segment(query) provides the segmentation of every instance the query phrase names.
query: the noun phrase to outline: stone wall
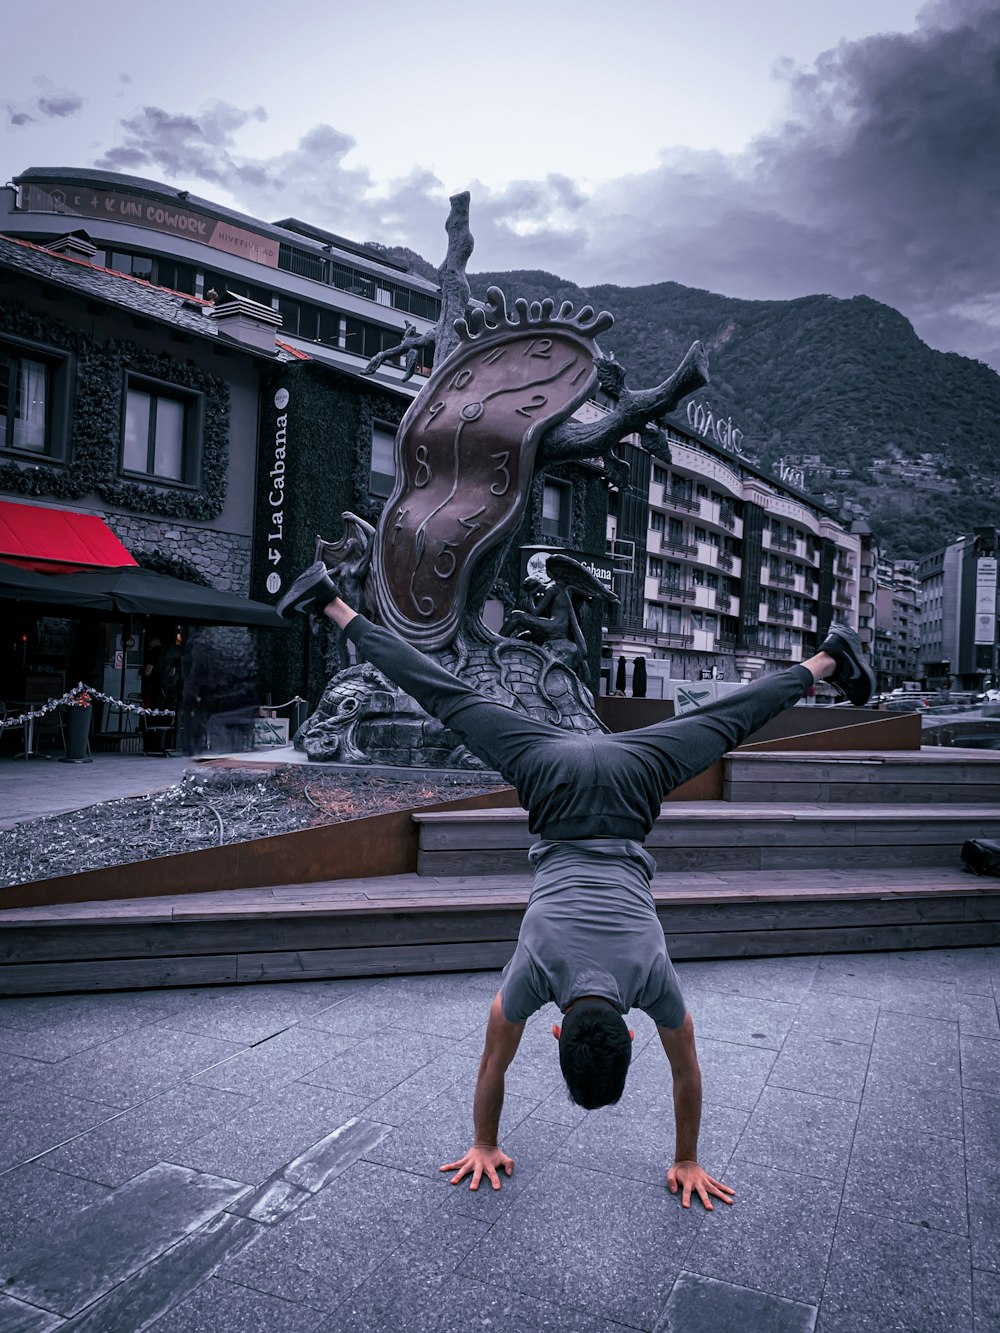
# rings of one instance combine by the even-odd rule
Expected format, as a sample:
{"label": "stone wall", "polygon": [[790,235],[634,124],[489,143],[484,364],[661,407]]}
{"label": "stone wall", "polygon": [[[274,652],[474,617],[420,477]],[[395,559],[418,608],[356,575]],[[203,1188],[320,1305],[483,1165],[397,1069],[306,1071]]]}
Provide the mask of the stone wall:
{"label": "stone wall", "polygon": [[173,521],[111,513],[103,515],[112,531],[140,563],[142,552],[157,552],[161,555],[183,561],[192,566],[216,589],[246,597],[250,592],[251,538],[245,535],[228,533]]}

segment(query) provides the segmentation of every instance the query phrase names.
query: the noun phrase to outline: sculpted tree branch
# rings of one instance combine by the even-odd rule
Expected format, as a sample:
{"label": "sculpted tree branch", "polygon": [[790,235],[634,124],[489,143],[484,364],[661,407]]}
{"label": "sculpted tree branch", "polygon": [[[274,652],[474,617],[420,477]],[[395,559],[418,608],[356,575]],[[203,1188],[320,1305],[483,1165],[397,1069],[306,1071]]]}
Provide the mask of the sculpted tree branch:
{"label": "sculpted tree branch", "polygon": [[[620,469],[626,466],[613,455],[614,447],[628,434],[642,432],[644,445],[655,455],[669,462],[670,452],[666,437],[659,427],[662,419],[678,405],[682,399],[708,383],[709,377],[707,353],[701,341],[695,341],[676,371],[658,386],[645,390],[633,390],[623,387],[614,410],[600,419],[586,423],[569,420],[555,426],[546,433],[540,445],[537,461],[540,466],[566,461],[603,456],[609,473],[613,474],[615,463]],[[652,423],[654,430],[646,429]]]}
{"label": "sculpted tree branch", "polygon": [[368,362],[363,373],[372,374],[386,361],[402,355],[406,356],[404,382],[410,379],[416,367],[418,350],[433,349],[435,363],[440,363],[458,345],[459,339],[454,326],[457,320],[466,318],[470,309],[479,307],[481,303],[472,300],[466,269],[474,248],[474,242],[469,223],[470,194],[466,191],[452,196],[446,228],[448,243],[446,256],[438,271],[441,294],[441,312],[435,328],[419,335],[414,325],[407,323],[401,341],[394,347],[381,351]]}

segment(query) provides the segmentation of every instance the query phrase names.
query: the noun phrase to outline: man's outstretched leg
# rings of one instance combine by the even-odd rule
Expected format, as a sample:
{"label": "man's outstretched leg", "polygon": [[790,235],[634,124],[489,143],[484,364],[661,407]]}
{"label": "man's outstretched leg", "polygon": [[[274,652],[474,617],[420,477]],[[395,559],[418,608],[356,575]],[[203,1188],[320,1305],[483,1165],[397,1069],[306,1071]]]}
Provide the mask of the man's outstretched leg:
{"label": "man's outstretched leg", "polygon": [[287,618],[297,612],[323,614],[345,631],[364,656],[421,705],[431,715],[455,732],[471,751],[495,769],[518,790],[521,801],[526,805],[531,793],[521,788],[530,783],[538,763],[525,764],[529,755],[536,762],[540,748],[564,744],[568,733],[484,696],[392,632],[371,623],[340,599],[340,590],[320,561],[301,574],[277,606],[278,613]]}
{"label": "man's outstretched leg", "polygon": [[763,677],[691,713],[642,729],[600,739],[657,766],[664,794],[701,773],[777,715],[797,703],[809,686],[825,678],[839,686],[854,705],[864,706],[874,689],[876,677],[864,656],[858,635],[848,626],[834,622],[816,655],[798,666]]}

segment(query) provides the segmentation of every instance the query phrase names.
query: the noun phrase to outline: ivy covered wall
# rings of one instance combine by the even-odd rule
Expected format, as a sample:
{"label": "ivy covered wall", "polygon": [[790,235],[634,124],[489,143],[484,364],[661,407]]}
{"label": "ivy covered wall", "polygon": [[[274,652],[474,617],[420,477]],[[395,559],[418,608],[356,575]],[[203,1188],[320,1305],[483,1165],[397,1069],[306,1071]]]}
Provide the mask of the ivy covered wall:
{"label": "ivy covered wall", "polygon": [[[0,489],[9,493],[74,500],[94,493],[107,503],[143,513],[203,520],[218,518],[225,500],[229,457],[230,394],[226,381],[192,364],[121,339],[97,339],[51,315],[35,313],[16,302],[0,302],[0,331],[72,355],[72,400],[70,436],[64,462],[35,463],[9,457],[0,458]],[[121,477],[118,470],[123,424],[126,376],[130,371],[202,394],[205,408],[200,483],[198,490],[154,485]]]}

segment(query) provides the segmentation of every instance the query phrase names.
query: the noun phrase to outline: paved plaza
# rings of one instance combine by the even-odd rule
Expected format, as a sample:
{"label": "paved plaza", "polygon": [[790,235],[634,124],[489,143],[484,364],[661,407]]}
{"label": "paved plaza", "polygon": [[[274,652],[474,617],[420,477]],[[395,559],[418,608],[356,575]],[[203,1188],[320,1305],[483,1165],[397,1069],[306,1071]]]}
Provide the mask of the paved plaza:
{"label": "paved plaza", "polygon": [[586,1114],[567,1100],[550,1031],[553,1007],[531,1019],[508,1078],[501,1142],[517,1165],[499,1193],[450,1185],[437,1166],[460,1157],[471,1141],[471,1096],[496,972],[0,1000],[5,1135],[0,1142],[0,1330],[189,1333],[503,1332],[818,1333],[987,1333],[1000,1328],[1000,948],[683,964],[679,968],[696,1025],[706,1088],[700,1159],[737,1190],[735,1206],[685,1212],[664,1185],[673,1139],[670,1071],[649,1019],[637,1012],[633,1069],[621,1104]]}

